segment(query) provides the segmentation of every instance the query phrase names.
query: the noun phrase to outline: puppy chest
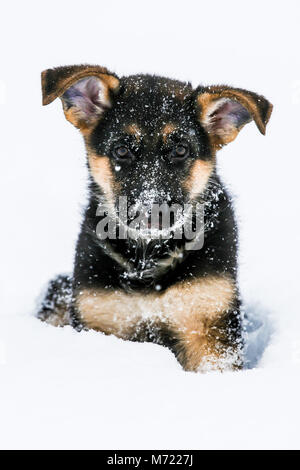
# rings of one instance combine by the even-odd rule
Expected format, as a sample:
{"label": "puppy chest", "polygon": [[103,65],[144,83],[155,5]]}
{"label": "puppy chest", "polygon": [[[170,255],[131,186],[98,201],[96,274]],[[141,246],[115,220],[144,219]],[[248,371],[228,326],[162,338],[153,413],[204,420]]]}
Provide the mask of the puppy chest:
{"label": "puppy chest", "polygon": [[130,336],[138,324],[145,322],[165,324],[173,328],[188,327],[189,323],[198,324],[202,321],[217,318],[230,308],[235,298],[235,286],[233,281],[227,277],[213,276],[203,279],[177,284],[162,293],[151,293],[147,294],[133,293],[127,293],[121,290],[111,291],[92,289],[85,289],[78,293],[76,301],[76,306],[82,321],[87,327],[101,331],[108,334],[114,334],[124,338]]}

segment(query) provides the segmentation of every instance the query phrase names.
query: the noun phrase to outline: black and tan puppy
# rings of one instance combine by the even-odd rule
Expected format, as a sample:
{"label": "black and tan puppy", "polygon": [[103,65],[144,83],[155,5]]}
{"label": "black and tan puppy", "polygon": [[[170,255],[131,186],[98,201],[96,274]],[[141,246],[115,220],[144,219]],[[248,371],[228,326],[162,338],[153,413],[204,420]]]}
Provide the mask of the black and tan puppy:
{"label": "black and tan puppy", "polygon": [[[89,199],[77,245],[74,272],[71,278],[61,276],[51,282],[39,313],[39,318],[56,325],[72,324],[77,329],[90,328],[125,339],[137,341],[151,341],[170,347],[185,370],[193,371],[242,367],[243,361],[240,304],[237,283],[237,231],[230,199],[216,172],[216,151],[233,140],[244,125],[253,120],[263,135],[273,107],[264,97],[242,89],[218,86],[192,88],[190,84],[155,76],[139,75],[121,78],[99,66],[81,65],[45,70],[42,75],[43,104],[47,105],[57,98],[61,99],[66,118],[81,131],[86,145],[89,174]],[[205,223],[204,244],[201,249],[187,249],[187,239],[145,237],[141,231],[135,238],[122,239],[118,236],[105,239],[97,236],[96,229],[105,214],[99,215],[99,203],[105,202],[118,211],[117,202],[120,196],[127,196],[128,205],[149,205],[149,201],[170,206],[200,203],[204,205]]]}

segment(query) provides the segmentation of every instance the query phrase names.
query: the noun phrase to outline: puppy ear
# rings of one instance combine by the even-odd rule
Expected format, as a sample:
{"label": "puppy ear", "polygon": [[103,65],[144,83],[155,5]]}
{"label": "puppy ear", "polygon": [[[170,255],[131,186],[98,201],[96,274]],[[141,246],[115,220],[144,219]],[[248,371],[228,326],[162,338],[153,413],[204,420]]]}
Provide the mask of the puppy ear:
{"label": "puppy ear", "polygon": [[69,121],[83,132],[88,129],[96,123],[105,110],[111,106],[112,95],[117,93],[119,86],[119,80],[116,75],[109,72],[103,67],[87,65],[80,65],[76,66],[68,66],[49,69],[42,72],[42,83],[43,105],[47,105],[59,97],[62,102],[65,115]]}
{"label": "puppy ear", "polygon": [[265,134],[267,124],[271,114],[273,106],[264,97],[243,89],[232,88],[224,86],[213,86],[209,87],[202,87],[197,89],[197,103],[199,119],[201,124],[209,134],[214,147],[219,148],[234,140],[237,135],[244,125],[253,120],[261,133]]}

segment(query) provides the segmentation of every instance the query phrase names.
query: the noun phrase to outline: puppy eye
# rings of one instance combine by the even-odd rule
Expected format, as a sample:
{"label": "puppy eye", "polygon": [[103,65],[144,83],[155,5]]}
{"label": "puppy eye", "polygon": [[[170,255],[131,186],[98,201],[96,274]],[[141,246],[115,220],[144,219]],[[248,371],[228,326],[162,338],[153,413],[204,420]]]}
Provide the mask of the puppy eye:
{"label": "puppy eye", "polygon": [[122,145],[119,146],[115,147],[113,151],[115,158],[120,159],[126,159],[132,156],[130,149],[126,146]]}
{"label": "puppy eye", "polygon": [[178,159],[183,159],[187,157],[189,154],[189,149],[187,145],[185,144],[179,143],[181,144],[178,144],[173,148],[171,153],[171,157],[180,160]]}

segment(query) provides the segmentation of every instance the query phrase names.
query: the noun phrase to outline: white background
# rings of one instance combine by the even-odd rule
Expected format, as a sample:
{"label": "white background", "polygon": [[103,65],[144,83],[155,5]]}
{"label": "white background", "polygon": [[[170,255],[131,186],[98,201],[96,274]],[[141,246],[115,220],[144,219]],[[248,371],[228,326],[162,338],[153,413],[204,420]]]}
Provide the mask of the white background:
{"label": "white background", "polygon": [[[298,1],[157,1],[62,1],[40,2],[31,0],[24,2],[11,1],[2,6],[0,24],[1,46],[0,101],[1,136],[0,329],[0,448],[299,448],[300,337],[299,302],[299,112],[300,102],[299,23],[300,5]],[[266,137],[261,136],[253,124],[248,125],[234,142],[220,152],[218,162],[221,175],[234,194],[240,225],[240,283],[247,310],[261,326],[249,337],[249,349],[260,357],[256,367],[239,373],[184,374],[169,350],[154,345],[129,343],[92,332],[79,334],[69,328],[57,329],[40,323],[33,317],[36,299],[48,279],[56,273],[71,271],[81,212],[85,196],[86,174],[83,143],[77,130],[65,121],[58,101],[45,108],[41,106],[40,73],[46,67],[93,62],[105,66],[120,75],[144,72],[190,81],[194,85],[224,83],[264,94],[275,106]]]}

